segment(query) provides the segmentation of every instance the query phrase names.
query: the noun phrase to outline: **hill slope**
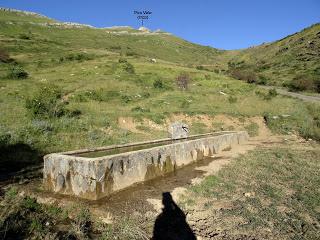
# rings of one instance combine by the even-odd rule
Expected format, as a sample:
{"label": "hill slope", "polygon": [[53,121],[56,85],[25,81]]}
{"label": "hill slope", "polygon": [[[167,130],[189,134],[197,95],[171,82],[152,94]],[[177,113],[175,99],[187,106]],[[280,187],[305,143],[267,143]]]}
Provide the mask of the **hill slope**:
{"label": "hill slope", "polygon": [[1,36],[1,43],[8,52],[13,55],[17,55],[22,52],[30,54],[31,60],[34,54],[37,53],[37,59],[43,60],[54,57],[58,58],[67,51],[85,51],[102,55],[111,52],[120,53],[131,56],[142,56],[150,58],[157,58],[168,61],[184,64],[193,64],[211,62],[212,56],[216,55],[218,50],[210,47],[206,47],[191,43],[164,32],[149,32],[136,30],[128,27],[127,28],[119,27],[100,29],[86,25],[66,23],[60,23],[44,17],[21,12],[7,11],[1,10],[0,20]]}
{"label": "hill slope", "polygon": [[[222,51],[191,43],[164,32],[152,32],[136,30],[129,27],[119,27],[100,29],[85,25],[58,22],[35,14],[1,10],[0,19],[0,43],[2,50],[0,68],[0,147],[6,148],[2,152],[17,153],[11,147],[22,143],[42,154],[48,152],[100,146],[109,144],[152,139],[166,136],[166,125],[173,119],[188,120],[193,133],[202,133],[215,130],[226,129],[224,116],[216,118],[221,120],[214,122],[213,118],[218,115],[231,115],[242,123],[242,128],[256,129],[250,118],[257,116],[289,115],[295,117],[287,120],[285,129],[280,123],[273,123],[273,128],[282,131],[299,132],[307,137],[319,138],[317,108],[312,106],[308,107],[299,101],[278,96],[271,92],[260,90],[254,85],[236,80],[226,75],[228,62],[237,58],[249,58],[256,49],[250,49],[242,52],[232,51]],[[188,82],[186,89],[179,87],[177,83],[177,76]],[[16,155],[9,157],[5,156],[5,161],[19,159]],[[191,116],[193,115],[202,115],[203,121]],[[156,63],[149,60],[156,57]],[[211,67],[216,71],[207,71]]]}
{"label": "hill slope", "polygon": [[226,52],[217,60],[220,60],[226,64],[225,66],[230,72],[235,69],[246,71],[251,71],[259,75],[257,81],[261,81],[261,80],[270,85],[285,86],[294,87],[291,83],[305,81],[300,84],[301,89],[299,89],[299,85],[295,86],[300,90],[320,91],[320,24],[315,24],[295,34],[293,34],[277,41],[242,50]]}

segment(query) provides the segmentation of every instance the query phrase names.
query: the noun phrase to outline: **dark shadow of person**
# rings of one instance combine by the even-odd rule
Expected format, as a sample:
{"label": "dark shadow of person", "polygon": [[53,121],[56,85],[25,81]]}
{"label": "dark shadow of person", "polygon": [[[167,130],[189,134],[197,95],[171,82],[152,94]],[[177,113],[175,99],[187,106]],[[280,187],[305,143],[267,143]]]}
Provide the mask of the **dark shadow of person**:
{"label": "dark shadow of person", "polygon": [[153,236],[152,240],[196,240],[196,236],[194,234],[192,230],[186,221],[186,215],[178,206],[173,200],[171,195],[169,192],[165,192],[161,195],[163,196],[162,202],[164,206],[161,213],[157,216],[154,226],[153,232]]}

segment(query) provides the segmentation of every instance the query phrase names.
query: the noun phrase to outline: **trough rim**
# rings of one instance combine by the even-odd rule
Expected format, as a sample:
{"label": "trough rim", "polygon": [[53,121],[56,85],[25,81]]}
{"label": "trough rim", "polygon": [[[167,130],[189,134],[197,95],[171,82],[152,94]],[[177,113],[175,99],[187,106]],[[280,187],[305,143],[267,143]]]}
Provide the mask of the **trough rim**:
{"label": "trough rim", "polygon": [[[97,161],[108,160],[116,156],[127,156],[128,154],[132,154],[132,152],[138,153],[140,152],[144,152],[151,149],[153,150],[158,148],[162,148],[169,145],[173,145],[173,146],[184,143],[188,142],[192,142],[200,140],[201,138],[197,139],[193,139],[187,140],[188,138],[195,137],[208,136],[211,138],[219,137],[224,135],[237,134],[237,135],[243,133],[248,134],[247,131],[221,131],[217,132],[214,132],[202,134],[198,134],[192,135],[186,138],[180,138],[176,139],[168,138],[161,139],[148,141],[144,141],[126,144],[114,145],[88,149],[82,149],[70,151],[55,153],[48,154],[44,156],[44,159],[53,156],[62,157],[65,159],[69,159],[75,161],[79,160],[80,161],[88,161],[93,162]],[[75,156],[74,154],[88,153],[97,151],[101,151],[120,148],[126,147],[139,146],[139,145],[162,142],[170,140],[174,141],[177,140],[183,140],[185,139],[188,141],[181,142],[171,143],[164,145],[152,147],[144,149],[136,150],[120,153],[109,155],[98,157],[92,157],[94,158],[87,157]]]}

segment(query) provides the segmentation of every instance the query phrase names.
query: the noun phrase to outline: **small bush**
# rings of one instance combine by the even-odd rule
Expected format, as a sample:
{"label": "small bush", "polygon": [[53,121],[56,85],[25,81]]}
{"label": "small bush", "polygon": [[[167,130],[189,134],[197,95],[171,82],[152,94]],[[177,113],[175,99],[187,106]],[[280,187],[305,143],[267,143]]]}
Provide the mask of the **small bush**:
{"label": "small bush", "polygon": [[9,69],[9,71],[8,78],[13,79],[24,79],[28,78],[29,75],[22,67],[18,66],[13,66],[13,67]]}
{"label": "small bush", "polygon": [[120,93],[116,91],[108,91],[102,88],[101,89],[95,90],[88,90],[75,93],[71,98],[73,101],[78,102],[87,102],[90,100],[92,100],[102,102],[106,102],[120,96]]}
{"label": "small bush", "polygon": [[153,83],[154,88],[159,89],[164,89],[165,87],[165,86],[164,82],[160,79],[156,79]]}
{"label": "small bush", "polygon": [[200,65],[195,67],[197,68],[195,69],[200,70],[204,70],[204,67]]}
{"label": "small bush", "polygon": [[278,94],[275,88],[273,88],[268,91],[268,95],[271,97],[276,97]]}
{"label": "small bush", "polygon": [[11,187],[5,192],[5,196],[4,198],[6,202],[8,202],[14,200],[14,199],[17,195],[18,193],[18,189],[15,187]]}
{"label": "small bush", "polygon": [[128,56],[139,56],[139,53],[138,53],[134,51],[126,51],[125,55]]}
{"label": "small bush", "polygon": [[289,89],[292,91],[304,91],[308,90],[315,91],[317,90],[317,79],[316,81],[313,77],[305,75],[299,75],[294,78],[289,85]]}
{"label": "small bush", "polygon": [[92,226],[91,215],[89,209],[85,207],[81,206],[79,206],[80,209],[74,219],[73,225],[73,229],[76,234],[79,238],[81,238],[86,237]]}
{"label": "small bush", "polygon": [[40,134],[44,134],[52,132],[54,130],[53,125],[53,124],[48,121],[44,120],[40,120],[36,119],[32,121],[32,126],[34,130],[35,131],[39,133]]}
{"label": "small bush", "polygon": [[191,101],[186,99],[182,99],[184,100],[182,101],[180,107],[183,109],[189,108]]}
{"label": "small bush", "polygon": [[248,132],[249,136],[253,137],[258,135],[259,131],[259,127],[257,123],[250,123],[249,125],[245,126],[246,131]]}
{"label": "small bush", "polygon": [[248,70],[233,69],[231,72],[231,76],[236,79],[246,81],[248,83],[254,83],[258,82],[256,73],[252,71]]}
{"label": "small bush", "polygon": [[146,112],[150,112],[150,109],[146,108],[143,108],[139,106],[135,107],[130,110],[133,112],[139,112],[143,113]]}
{"label": "small bush", "polygon": [[122,95],[121,98],[124,103],[128,103],[132,101],[132,97],[128,95]]}
{"label": "small bush", "polygon": [[274,89],[270,89],[267,93],[264,91],[257,90],[255,93],[256,95],[260,97],[264,100],[270,100],[278,95],[277,91],[275,90],[277,89],[272,88]]}
{"label": "small bush", "polygon": [[237,101],[237,97],[231,96],[229,96],[228,99],[229,103],[236,103]]}
{"label": "small bush", "polygon": [[59,62],[70,61],[80,61],[78,62],[89,60],[91,60],[95,57],[91,54],[83,53],[73,53],[69,54],[63,57],[63,56],[59,58]]}
{"label": "small bush", "polygon": [[26,107],[29,112],[32,116],[32,117],[43,118],[49,118],[60,117],[66,114],[67,112],[65,108],[65,107],[67,103],[63,101],[62,96],[62,91],[59,87],[49,84],[51,85],[43,85],[45,86],[39,88],[36,94],[31,98],[26,100]]}
{"label": "small bush", "polygon": [[268,82],[266,77],[262,75],[259,75],[257,82],[257,84],[264,85],[268,84],[266,83]]}
{"label": "small bush", "polygon": [[135,72],[134,66],[125,59],[124,58],[120,58],[118,62],[118,63],[117,67],[116,72],[120,74],[123,73],[134,74]]}
{"label": "small bush", "polygon": [[5,50],[0,48],[0,64],[1,62],[4,63],[9,63],[13,61],[14,60],[10,58],[9,53]]}
{"label": "small bush", "polygon": [[107,225],[109,226],[105,227],[101,237],[101,239],[105,240],[114,239],[121,239],[126,240],[124,239],[137,240],[146,240],[150,239],[150,238],[144,229],[144,226],[140,223],[139,223],[138,219],[137,219],[125,217],[123,218],[118,219],[111,225]]}
{"label": "small bush", "polygon": [[10,133],[0,133],[0,147],[3,147],[9,145],[12,137]]}
{"label": "small bush", "polygon": [[121,57],[118,61],[118,63],[127,63],[127,60],[126,59]]}
{"label": "small bush", "polygon": [[31,38],[30,34],[21,33],[21,35],[20,33],[18,37],[21,39],[26,40],[30,40]]}
{"label": "small bush", "polygon": [[188,76],[190,75],[186,73],[183,73],[179,74],[176,78],[176,83],[178,87],[182,90],[187,90],[188,88],[189,83],[191,80],[190,76]]}

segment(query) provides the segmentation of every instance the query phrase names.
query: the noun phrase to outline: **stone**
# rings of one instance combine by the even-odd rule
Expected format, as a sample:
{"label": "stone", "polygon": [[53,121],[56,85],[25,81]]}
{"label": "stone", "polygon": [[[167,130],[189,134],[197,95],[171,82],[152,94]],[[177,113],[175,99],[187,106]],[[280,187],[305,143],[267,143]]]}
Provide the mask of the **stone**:
{"label": "stone", "polygon": [[186,138],[188,137],[189,129],[188,125],[184,123],[180,122],[175,122],[170,125],[168,130],[169,136],[171,139],[175,139]]}
{"label": "stone", "polygon": [[[100,199],[134,184],[159,177],[194,162],[218,153],[224,150],[247,141],[249,137],[246,131],[239,132],[213,133],[202,135],[195,135],[192,139],[184,141],[173,141],[169,138],[132,144],[108,146],[97,149],[87,149],[58,153],[54,153],[44,156],[44,161],[43,178],[44,189],[62,194],[71,195],[86,199],[93,200]],[[128,151],[117,154],[112,154],[99,157],[90,157],[80,156],[84,153],[89,153],[93,151],[102,151],[111,150],[118,148],[128,148]],[[139,150],[129,150],[134,146],[138,146],[146,144],[159,144],[161,145]],[[180,126],[187,126],[180,123]]]}

